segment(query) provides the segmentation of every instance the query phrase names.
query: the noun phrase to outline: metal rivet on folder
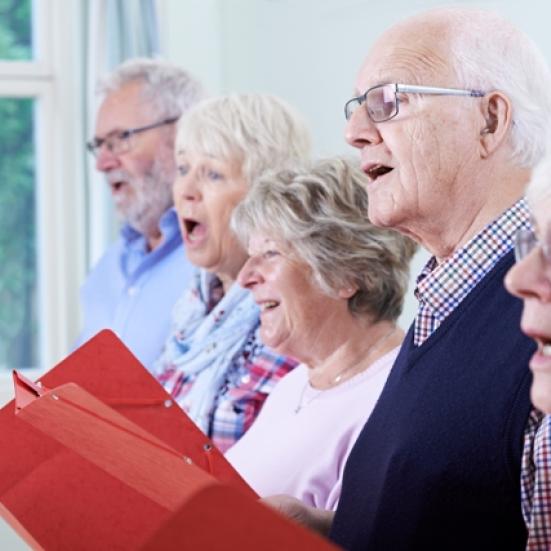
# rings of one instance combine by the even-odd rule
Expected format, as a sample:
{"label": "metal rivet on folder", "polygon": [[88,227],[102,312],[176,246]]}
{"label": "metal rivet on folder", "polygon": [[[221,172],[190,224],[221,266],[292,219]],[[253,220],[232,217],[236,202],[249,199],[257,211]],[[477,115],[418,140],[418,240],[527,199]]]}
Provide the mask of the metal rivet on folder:
{"label": "metal rivet on folder", "polygon": [[207,443],[203,446],[204,451],[208,452],[211,451],[213,446],[211,444]]}
{"label": "metal rivet on folder", "polygon": [[164,402],[164,407],[167,408],[171,407],[173,403],[172,400],[168,399],[167,398]]}
{"label": "metal rivet on folder", "polygon": [[55,400],[59,400],[59,397],[57,395],[53,394],[52,395],[52,399]]}
{"label": "metal rivet on folder", "polygon": [[187,456],[183,456],[184,461],[189,464],[193,464],[193,462],[191,458]]}
{"label": "metal rivet on folder", "polygon": [[38,387],[42,388],[43,385],[41,381],[37,381],[36,384]]}

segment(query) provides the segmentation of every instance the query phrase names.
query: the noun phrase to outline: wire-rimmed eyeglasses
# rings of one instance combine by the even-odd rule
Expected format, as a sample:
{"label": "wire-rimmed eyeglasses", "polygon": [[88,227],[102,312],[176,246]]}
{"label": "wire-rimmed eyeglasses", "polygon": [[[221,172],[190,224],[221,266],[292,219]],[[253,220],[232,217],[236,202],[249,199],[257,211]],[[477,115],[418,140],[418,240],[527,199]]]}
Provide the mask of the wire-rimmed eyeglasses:
{"label": "wire-rimmed eyeglasses", "polygon": [[377,123],[386,121],[398,116],[400,101],[397,93],[410,93],[436,95],[461,96],[474,97],[482,97],[486,94],[479,90],[471,90],[425,86],[411,85],[395,83],[388,83],[375,86],[370,88],[363,94],[347,101],[344,108],[346,120],[349,120],[358,107],[365,104],[367,114],[372,121]]}
{"label": "wire-rimmed eyeglasses", "polygon": [[103,138],[95,138],[86,143],[87,150],[96,157],[102,146],[106,146],[107,150],[114,155],[122,154],[128,152],[132,147],[132,139],[134,135],[149,130],[165,125],[171,124],[177,121],[180,117],[171,117],[145,126],[117,131]]}
{"label": "wire-rimmed eyeglasses", "polygon": [[551,243],[548,241],[541,241],[536,234],[533,229],[528,229],[524,228],[518,230],[515,236],[514,245],[515,261],[520,262],[526,257],[535,249],[539,247],[541,249],[542,255],[546,263],[551,267]]}

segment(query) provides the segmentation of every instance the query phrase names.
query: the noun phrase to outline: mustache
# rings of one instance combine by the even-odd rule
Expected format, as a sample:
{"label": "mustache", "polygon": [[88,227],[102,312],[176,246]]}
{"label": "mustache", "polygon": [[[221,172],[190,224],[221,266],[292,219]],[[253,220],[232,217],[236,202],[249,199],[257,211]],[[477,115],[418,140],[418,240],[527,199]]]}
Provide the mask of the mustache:
{"label": "mustache", "polygon": [[133,179],[132,175],[130,175],[127,171],[123,170],[118,170],[110,172],[106,175],[106,182],[111,185],[122,181],[132,183]]}

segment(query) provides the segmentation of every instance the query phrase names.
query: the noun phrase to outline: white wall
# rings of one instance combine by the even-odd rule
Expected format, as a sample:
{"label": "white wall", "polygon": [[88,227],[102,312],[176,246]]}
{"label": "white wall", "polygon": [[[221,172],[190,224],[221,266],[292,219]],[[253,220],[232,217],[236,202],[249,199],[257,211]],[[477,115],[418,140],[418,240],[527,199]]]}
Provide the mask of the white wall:
{"label": "white wall", "polygon": [[[493,2],[446,2],[432,0],[160,0],[162,11],[161,20],[165,50],[170,59],[186,67],[205,83],[211,94],[252,91],[273,93],[287,100],[305,115],[313,132],[315,153],[319,155],[356,154],[343,140],[343,105],[352,92],[357,71],[371,44],[383,29],[406,16],[433,7],[455,4],[495,9],[509,18],[531,36],[551,62],[551,36],[549,32],[551,5],[543,0],[504,0]],[[416,305],[411,283],[400,325],[407,327],[415,314]],[[428,257],[426,251],[420,251],[412,264],[412,282]]]}

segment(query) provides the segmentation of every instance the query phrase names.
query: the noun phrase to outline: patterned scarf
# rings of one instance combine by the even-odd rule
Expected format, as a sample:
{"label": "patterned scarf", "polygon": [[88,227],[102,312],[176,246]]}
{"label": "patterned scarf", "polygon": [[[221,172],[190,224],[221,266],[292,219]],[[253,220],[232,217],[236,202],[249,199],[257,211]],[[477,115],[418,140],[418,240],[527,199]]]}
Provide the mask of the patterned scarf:
{"label": "patterned scarf", "polygon": [[[259,325],[259,310],[250,292],[235,283],[209,313],[209,304],[212,300],[212,294],[218,280],[215,275],[203,270],[197,270],[192,284],[176,304],[173,311],[173,329],[162,354],[155,364],[154,372],[165,388],[187,410],[189,415],[201,429],[208,434],[211,413],[229,368],[244,348],[248,335]],[[185,396],[178,397],[183,380],[193,379],[193,383]]]}

